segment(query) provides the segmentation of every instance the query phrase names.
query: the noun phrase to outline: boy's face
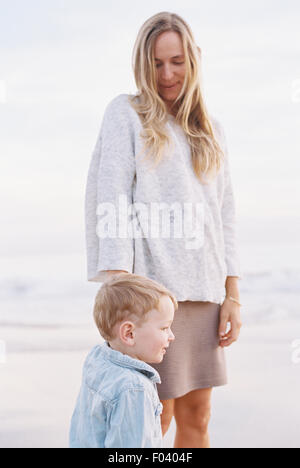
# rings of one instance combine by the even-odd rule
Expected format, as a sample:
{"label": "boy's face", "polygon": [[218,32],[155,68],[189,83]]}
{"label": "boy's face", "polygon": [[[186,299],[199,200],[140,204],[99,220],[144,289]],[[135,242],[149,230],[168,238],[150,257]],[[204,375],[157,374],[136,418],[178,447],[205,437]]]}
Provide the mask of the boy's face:
{"label": "boy's face", "polygon": [[147,319],[141,327],[135,327],[134,332],[135,344],[132,348],[132,352],[135,356],[135,358],[148,363],[160,363],[163,359],[166,349],[175,338],[175,337],[170,328],[174,318],[174,306],[169,296],[162,296],[159,302],[159,307],[148,312]]}

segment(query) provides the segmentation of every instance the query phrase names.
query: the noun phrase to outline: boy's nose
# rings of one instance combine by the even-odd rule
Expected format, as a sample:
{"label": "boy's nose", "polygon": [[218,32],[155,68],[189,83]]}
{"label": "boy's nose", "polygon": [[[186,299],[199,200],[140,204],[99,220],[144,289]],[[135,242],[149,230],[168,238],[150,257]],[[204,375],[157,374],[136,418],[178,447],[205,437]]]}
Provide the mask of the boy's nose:
{"label": "boy's nose", "polygon": [[175,339],[175,335],[173,333],[171,329],[170,331],[169,340],[172,341]]}

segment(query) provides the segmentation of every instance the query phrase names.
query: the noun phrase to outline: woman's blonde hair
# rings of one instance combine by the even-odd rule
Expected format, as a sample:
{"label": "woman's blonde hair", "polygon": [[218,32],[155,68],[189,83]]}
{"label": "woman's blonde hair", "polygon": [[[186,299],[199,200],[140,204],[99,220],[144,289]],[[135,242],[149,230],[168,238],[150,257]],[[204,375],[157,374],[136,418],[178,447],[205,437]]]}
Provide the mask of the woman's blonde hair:
{"label": "woman's blonde hair", "polygon": [[221,165],[224,154],[218,142],[215,137],[202,94],[200,57],[198,47],[195,42],[193,34],[188,24],[179,15],[169,12],[160,12],[147,20],[140,29],[133,50],[132,64],[138,93],[130,98],[131,104],[138,114],[143,126],[142,136],[147,159],[153,153],[155,166],[162,160],[165,143],[172,143],[165,129],[168,113],[164,102],[158,93],[157,80],[157,72],[154,55],[155,43],[159,35],[166,31],[174,31],[180,34],[184,50],[186,71],[183,86],[173,106],[177,109],[176,120],[185,132],[191,148],[192,163],[196,176],[204,183],[209,182],[203,178],[204,174],[210,178],[216,175]]}
{"label": "woman's blonde hair", "polygon": [[113,276],[102,285],[96,296],[95,301],[93,314],[96,325],[102,337],[108,341],[114,339],[113,333],[113,329],[116,324],[130,318],[140,327],[147,319],[147,313],[151,310],[158,307],[161,296],[169,296],[174,305],[174,311],[179,307],[176,298],[167,288],[155,281],[139,275],[127,273],[121,273]]}

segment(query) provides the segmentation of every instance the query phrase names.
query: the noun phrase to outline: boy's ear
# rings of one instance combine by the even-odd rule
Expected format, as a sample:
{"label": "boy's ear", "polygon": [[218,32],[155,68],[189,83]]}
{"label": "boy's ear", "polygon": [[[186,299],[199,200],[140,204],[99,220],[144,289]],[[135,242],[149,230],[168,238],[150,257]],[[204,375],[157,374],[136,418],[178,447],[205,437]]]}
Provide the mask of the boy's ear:
{"label": "boy's ear", "polygon": [[119,332],[121,340],[127,345],[129,345],[129,346],[134,344],[134,333],[135,327],[132,321],[126,321],[121,324]]}

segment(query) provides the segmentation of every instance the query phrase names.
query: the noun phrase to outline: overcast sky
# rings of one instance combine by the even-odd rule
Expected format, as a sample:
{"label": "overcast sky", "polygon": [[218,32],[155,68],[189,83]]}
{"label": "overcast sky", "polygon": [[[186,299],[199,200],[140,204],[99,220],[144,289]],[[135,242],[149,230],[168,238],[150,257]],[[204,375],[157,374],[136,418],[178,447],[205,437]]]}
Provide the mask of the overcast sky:
{"label": "overcast sky", "polygon": [[0,0],[0,157],[1,237],[0,254],[75,251],[82,250],[84,191],[88,167],[105,107],[111,99],[121,93],[136,92],[131,63],[132,50],[139,28],[147,18],[160,11],[170,11],[179,14],[189,23],[202,50],[202,66],[205,98],[209,111],[221,120],[227,136],[240,225],[249,240],[261,235],[262,230],[268,236],[289,240],[299,238],[300,194],[300,36],[300,1],[222,1],[176,0],[170,1],[154,0],[150,2],[114,0],[107,2],[91,0],[79,1],[39,0]]}

